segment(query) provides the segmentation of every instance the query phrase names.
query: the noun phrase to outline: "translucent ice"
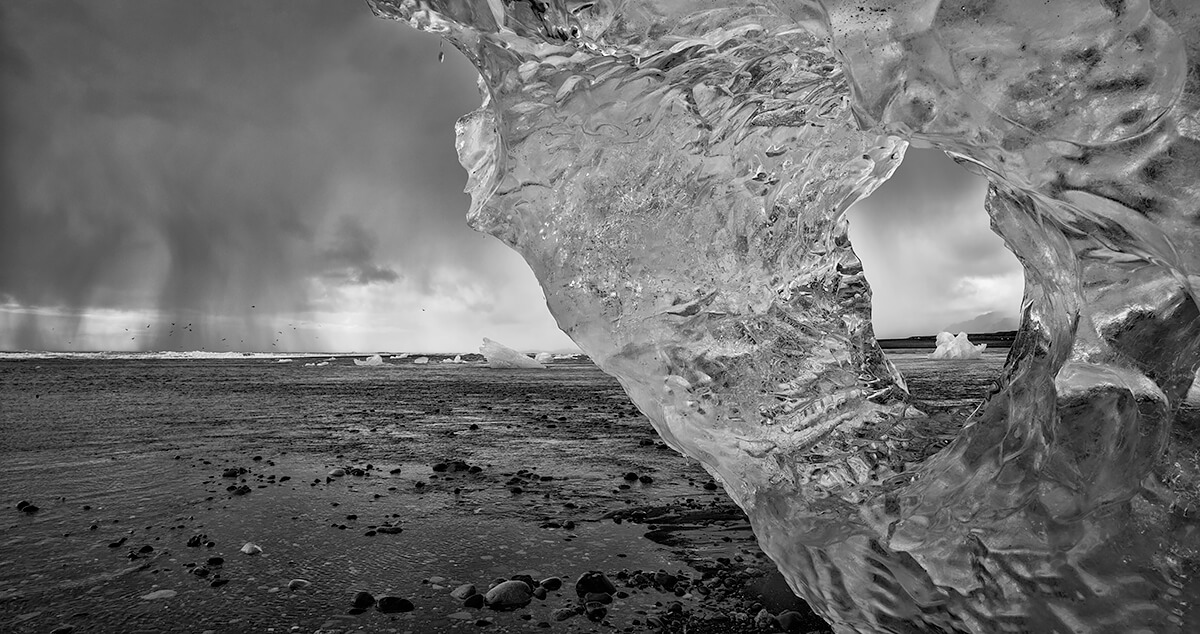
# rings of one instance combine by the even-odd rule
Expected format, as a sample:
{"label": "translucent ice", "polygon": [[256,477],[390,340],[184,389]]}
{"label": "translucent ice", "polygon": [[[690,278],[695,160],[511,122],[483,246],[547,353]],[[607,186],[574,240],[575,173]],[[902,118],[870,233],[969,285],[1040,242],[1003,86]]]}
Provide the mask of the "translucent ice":
{"label": "translucent ice", "polygon": [[[711,0],[367,0],[377,13],[446,37],[480,69],[483,106],[459,123],[457,146],[472,198],[468,222],[520,251],[538,277],[558,324],[606,371],[615,375],[669,445],[702,461],[750,517],[758,538],[795,590],[840,631],[879,632],[1183,632],[1200,623],[1200,436],[1195,419],[1178,416],[1200,361],[1200,117],[1200,3],[1189,0]],[[991,182],[986,206],[994,229],[1025,266],[1021,325],[998,386],[968,420],[914,409],[903,380],[879,349],[871,326],[871,293],[847,235],[844,211],[891,175],[912,140],[939,148]]]}
{"label": "translucent ice", "polygon": [[488,338],[484,338],[483,343],[479,350],[486,358],[488,366],[494,368],[512,368],[545,369],[543,364],[525,355]]}
{"label": "translucent ice", "polygon": [[554,361],[554,355],[548,352],[540,352],[535,355],[534,359],[540,363],[546,364],[550,363]]}
{"label": "translucent ice", "polygon": [[386,364],[380,355],[377,354],[362,360],[358,359],[353,359],[354,364],[357,366],[381,366]]}
{"label": "translucent ice", "polygon": [[957,336],[947,332],[940,332],[936,337],[937,348],[929,357],[936,359],[980,359],[984,350],[987,348],[987,344],[971,344],[965,332],[960,332]]}

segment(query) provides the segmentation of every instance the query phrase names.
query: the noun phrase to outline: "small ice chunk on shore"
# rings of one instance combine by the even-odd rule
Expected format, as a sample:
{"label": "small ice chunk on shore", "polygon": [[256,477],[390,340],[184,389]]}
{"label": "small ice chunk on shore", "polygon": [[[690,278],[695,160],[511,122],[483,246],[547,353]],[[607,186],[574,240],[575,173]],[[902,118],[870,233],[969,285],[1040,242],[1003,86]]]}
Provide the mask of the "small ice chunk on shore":
{"label": "small ice chunk on shore", "polygon": [[941,332],[936,336],[937,348],[929,357],[935,359],[980,359],[988,344],[972,344],[965,332],[961,332],[956,336],[948,332]]}
{"label": "small ice chunk on shore", "polygon": [[413,364],[423,365],[429,363],[429,358],[424,356],[416,358],[413,362]]}
{"label": "small ice chunk on shore", "polygon": [[535,355],[534,359],[540,363],[546,364],[550,363],[554,361],[554,355],[548,352],[540,352]]}
{"label": "small ice chunk on shore", "polygon": [[488,338],[484,338],[480,351],[486,358],[489,367],[498,369],[511,368],[544,369],[544,364]]}
{"label": "small ice chunk on shore", "polygon": [[262,553],[262,548],[259,546],[251,542],[247,542],[239,551],[247,555],[254,555]]}
{"label": "small ice chunk on shore", "polygon": [[376,354],[364,360],[353,359],[355,366],[379,366],[384,365],[384,361],[380,355]]}

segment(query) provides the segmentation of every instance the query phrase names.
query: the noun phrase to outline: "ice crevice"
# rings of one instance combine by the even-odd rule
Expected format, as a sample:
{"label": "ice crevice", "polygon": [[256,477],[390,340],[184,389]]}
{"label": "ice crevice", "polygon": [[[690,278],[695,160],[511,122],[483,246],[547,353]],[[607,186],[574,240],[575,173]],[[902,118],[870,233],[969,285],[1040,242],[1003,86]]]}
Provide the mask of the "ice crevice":
{"label": "ice crevice", "polygon": [[[483,105],[458,123],[457,147],[473,202],[467,220],[519,251],[537,275],[559,326],[622,386],[672,447],[702,461],[750,517],[759,541],[797,592],[841,632],[1185,632],[1200,622],[1200,416],[1186,405],[1200,359],[1200,4],[1187,0],[908,1],[763,0],[692,3],[667,0],[367,0],[376,13],[446,37],[479,68]],[[919,410],[872,335],[869,286],[848,238],[844,211],[888,179],[913,141],[933,145],[990,181],[986,204],[993,228],[1025,268],[1021,326],[997,388],[967,421]]]}

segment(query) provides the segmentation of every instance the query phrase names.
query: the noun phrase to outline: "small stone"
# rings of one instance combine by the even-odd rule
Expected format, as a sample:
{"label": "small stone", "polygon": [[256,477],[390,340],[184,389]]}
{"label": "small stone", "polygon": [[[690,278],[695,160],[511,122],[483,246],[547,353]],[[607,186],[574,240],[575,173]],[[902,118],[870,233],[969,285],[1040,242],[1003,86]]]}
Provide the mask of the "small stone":
{"label": "small stone", "polygon": [[786,611],[779,614],[776,618],[781,629],[786,632],[800,632],[804,627],[805,617],[796,611]]}
{"label": "small stone", "polygon": [[143,554],[147,554],[154,551],[153,546],[147,544],[138,549],[138,553]]}
{"label": "small stone", "polygon": [[403,528],[398,526],[381,526],[376,529],[376,532],[383,534],[398,534],[403,532]]}
{"label": "small stone", "polygon": [[218,578],[220,579],[215,579],[210,583],[210,587],[217,588],[222,586],[228,583],[230,581],[227,579],[222,579]]}
{"label": "small stone", "polygon": [[251,542],[247,542],[240,550],[243,554],[250,555],[256,555],[262,553],[262,548],[259,546]]}
{"label": "small stone", "polygon": [[648,484],[653,482],[653,478],[648,475],[642,475],[637,479],[644,484]]}
{"label": "small stone", "polygon": [[590,592],[612,594],[616,592],[616,588],[608,578],[601,571],[589,571],[580,576],[576,583],[576,592],[579,597],[583,597]]}
{"label": "small stone", "polygon": [[378,599],[377,608],[380,612],[387,613],[401,613],[414,611],[415,607],[413,603],[407,599],[393,596],[385,596]]}
{"label": "small stone", "polygon": [[555,591],[561,588],[563,584],[562,580],[557,577],[549,577],[541,581],[540,585],[548,591]]}
{"label": "small stone", "polygon": [[704,490],[713,491],[717,490],[718,486],[714,481],[708,481],[703,486]]}
{"label": "small stone", "polygon": [[574,616],[578,613],[576,609],[564,607],[553,610],[550,615],[555,621],[564,621]]}
{"label": "small stone", "polygon": [[40,510],[36,505],[30,503],[23,506],[20,510],[27,514],[33,514]]}
{"label": "small stone", "polygon": [[628,472],[623,476],[624,480],[632,482],[633,481],[637,481],[639,476],[633,472]]}
{"label": "small stone", "polygon": [[355,594],[351,602],[353,607],[366,609],[375,604],[376,600],[369,592],[361,591]]}
{"label": "small stone", "polygon": [[293,579],[288,582],[288,589],[293,591],[302,589],[306,588],[311,585],[311,582],[305,579],[297,578],[298,579]]}
{"label": "small stone", "polygon": [[217,556],[212,556],[207,559],[207,564],[211,566],[219,566],[223,565],[224,561],[223,557]]}
{"label": "small stone", "polygon": [[544,600],[547,595],[547,590],[543,587],[539,586],[533,590],[533,596],[540,600]]}
{"label": "small stone", "polygon": [[336,468],[328,472],[328,476],[333,477],[340,477],[345,476],[346,473],[344,469],[340,468]]}
{"label": "small stone", "polygon": [[607,593],[589,593],[584,596],[585,603],[598,603],[604,605],[612,604],[613,599],[611,595]]}
{"label": "small stone", "polygon": [[450,594],[454,598],[460,600],[464,600],[469,597],[476,594],[477,591],[475,585],[467,583],[469,584],[463,584],[454,589]]}
{"label": "small stone", "polygon": [[474,609],[482,608],[485,604],[485,597],[481,594],[474,594],[467,597],[464,601],[464,607]]}
{"label": "small stone", "polygon": [[484,597],[485,602],[492,607],[513,607],[527,605],[532,597],[532,591],[529,584],[524,581],[516,580],[510,580],[502,583],[488,591]]}
{"label": "small stone", "polygon": [[509,578],[515,581],[522,581],[526,583],[529,587],[531,591],[537,588],[539,584],[533,580],[532,576],[525,574],[516,574]]}
{"label": "small stone", "polygon": [[597,622],[602,621],[607,614],[607,609],[603,604],[597,603],[588,603],[585,608],[585,614],[590,621]]}

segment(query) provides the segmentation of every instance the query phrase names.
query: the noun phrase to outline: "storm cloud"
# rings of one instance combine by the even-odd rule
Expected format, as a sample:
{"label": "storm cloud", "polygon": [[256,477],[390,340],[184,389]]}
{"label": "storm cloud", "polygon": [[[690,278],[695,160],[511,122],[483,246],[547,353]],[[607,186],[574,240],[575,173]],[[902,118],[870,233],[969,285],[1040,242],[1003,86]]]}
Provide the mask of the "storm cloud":
{"label": "storm cloud", "polygon": [[[360,2],[315,0],[185,0],[78,2],[20,2],[0,4],[0,349],[445,350],[469,350],[487,335],[519,348],[569,348],[572,344],[556,328],[528,266],[495,239],[472,232],[463,221],[470,199],[461,192],[466,177],[454,154],[453,122],[480,104],[475,71],[460,54],[434,37],[376,17]],[[1015,312],[1021,289],[1015,261],[986,227],[982,182],[933,152],[913,150],[895,178],[852,211],[852,237],[874,286],[880,335],[920,334],[992,309]]]}
{"label": "storm cloud", "polygon": [[895,174],[869,197],[856,203],[848,213],[852,245],[862,260],[868,280],[872,287],[875,329],[879,337],[896,337],[935,333],[949,325],[992,312],[1016,319],[1024,287],[1020,264],[992,230],[983,204],[987,188],[987,180],[969,173],[939,150],[910,148]]}
{"label": "storm cloud", "polygon": [[[453,121],[479,104],[474,69],[451,48],[439,64],[440,40],[374,16],[359,2],[292,1],[224,2],[23,2],[4,5],[0,30],[2,177],[0,184],[0,302],[10,308],[4,344],[13,348],[76,347],[82,317],[106,310],[146,314],[152,328],[124,347],[189,349],[222,344],[257,350],[283,343],[278,322],[308,321],[316,329],[315,313],[349,312],[377,305],[393,292],[413,313],[430,293],[446,291],[445,280],[472,281],[490,306],[512,292],[529,300],[520,317],[542,340],[562,345],[530,276],[514,280],[504,246],[467,229],[463,217],[470,201],[461,192],[465,176],[453,152]],[[313,330],[306,339],[299,328],[287,344],[302,349],[325,348]],[[420,347],[426,342],[391,339],[390,345]],[[171,332],[170,324],[193,323],[192,330]],[[351,287],[376,286],[369,297]],[[472,342],[489,333],[469,333]]]}

